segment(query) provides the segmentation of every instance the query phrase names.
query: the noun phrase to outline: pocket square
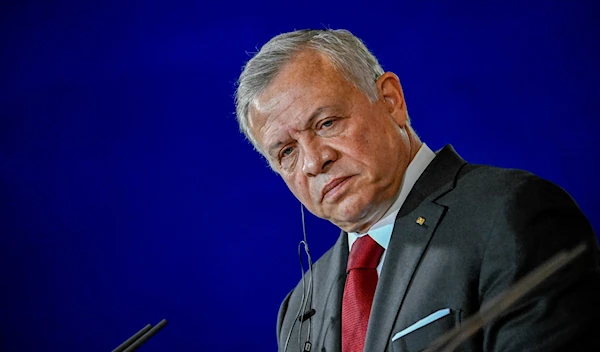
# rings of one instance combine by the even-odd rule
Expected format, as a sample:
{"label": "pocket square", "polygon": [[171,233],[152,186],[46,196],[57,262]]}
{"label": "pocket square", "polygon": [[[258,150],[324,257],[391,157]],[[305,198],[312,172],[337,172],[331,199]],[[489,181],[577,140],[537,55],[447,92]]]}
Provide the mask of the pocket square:
{"label": "pocket square", "polygon": [[422,327],[442,318],[450,313],[450,308],[439,310],[420,320],[410,326],[395,334],[392,338],[392,342]]}

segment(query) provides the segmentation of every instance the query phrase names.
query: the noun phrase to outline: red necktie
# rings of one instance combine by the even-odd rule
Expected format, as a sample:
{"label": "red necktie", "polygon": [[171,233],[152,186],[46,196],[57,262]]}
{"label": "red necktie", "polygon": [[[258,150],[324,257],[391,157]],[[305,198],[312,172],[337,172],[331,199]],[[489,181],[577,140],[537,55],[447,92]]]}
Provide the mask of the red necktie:
{"label": "red necktie", "polygon": [[357,239],[353,245],[350,253],[347,268],[348,274],[343,295],[342,310],[342,352],[363,352],[369,317],[376,287],[378,279],[378,274],[376,269],[384,249],[369,236],[365,235]]}

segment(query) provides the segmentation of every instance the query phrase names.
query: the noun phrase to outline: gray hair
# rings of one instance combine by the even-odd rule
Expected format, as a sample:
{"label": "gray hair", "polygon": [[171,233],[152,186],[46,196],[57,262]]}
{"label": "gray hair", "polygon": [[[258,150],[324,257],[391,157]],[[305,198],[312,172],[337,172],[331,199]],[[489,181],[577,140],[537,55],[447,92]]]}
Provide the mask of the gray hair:
{"label": "gray hair", "polygon": [[304,49],[312,49],[324,54],[329,58],[335,69],[339,71],[347,80],[364,93],[372,103],[379,99],[377,87],[375,83],[384,72],[377,59],[366,47],[362,41],[347,30],[338,30],[326,29],[324,30],[301,30],[281,34],[276,36],[266,43],[254,57],[247,62],[239,78],[235,98],[237,119],[241,130],[257,151],[264,155],[256,140],[249,130],[249,107],[269,85],[274,79],[283,65],[287,63],[295,54]]}

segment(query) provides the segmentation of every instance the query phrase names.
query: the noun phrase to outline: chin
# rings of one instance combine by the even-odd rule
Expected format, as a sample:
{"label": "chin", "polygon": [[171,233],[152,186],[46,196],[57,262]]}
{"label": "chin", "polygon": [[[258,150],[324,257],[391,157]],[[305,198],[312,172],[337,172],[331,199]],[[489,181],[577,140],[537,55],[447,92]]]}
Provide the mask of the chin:
{"label": "chin", "polygon": [[344,202],[337,207],[341,210],[332,215],[329,221],[346,232],[359,232],[366,229],[371,226],[369,213],[370,207],[368,206],[361,206],[361,204],[351,204],[345,205]]}
{"label": "chin", "polygon": [[357,233],[361,234],[365,233],[369,226],[359,222],[355,222],[351,221],[349,222],[337,222],[339,223],[331,222],[335,225],[342,230],[348,233]]}

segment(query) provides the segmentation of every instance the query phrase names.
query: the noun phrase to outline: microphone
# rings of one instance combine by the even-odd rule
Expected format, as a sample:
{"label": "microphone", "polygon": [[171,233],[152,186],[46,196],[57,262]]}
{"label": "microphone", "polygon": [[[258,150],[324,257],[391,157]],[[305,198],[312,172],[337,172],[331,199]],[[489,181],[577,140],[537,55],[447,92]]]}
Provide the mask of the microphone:
{"label": "microphone", "polygon": [[303,322],[311,318],[316,312],[316,310],[311,308],[310,310],[306,312],[300,317],[299,316],[299,321]]}
{"label": "microphone", "polygon": [[153,336],[159,331],[167,324],[167,320],[163,319],[154,327],[150,324],[147,325],[124,342],[111,352],[132,352],[139,348],[143,344]]}

